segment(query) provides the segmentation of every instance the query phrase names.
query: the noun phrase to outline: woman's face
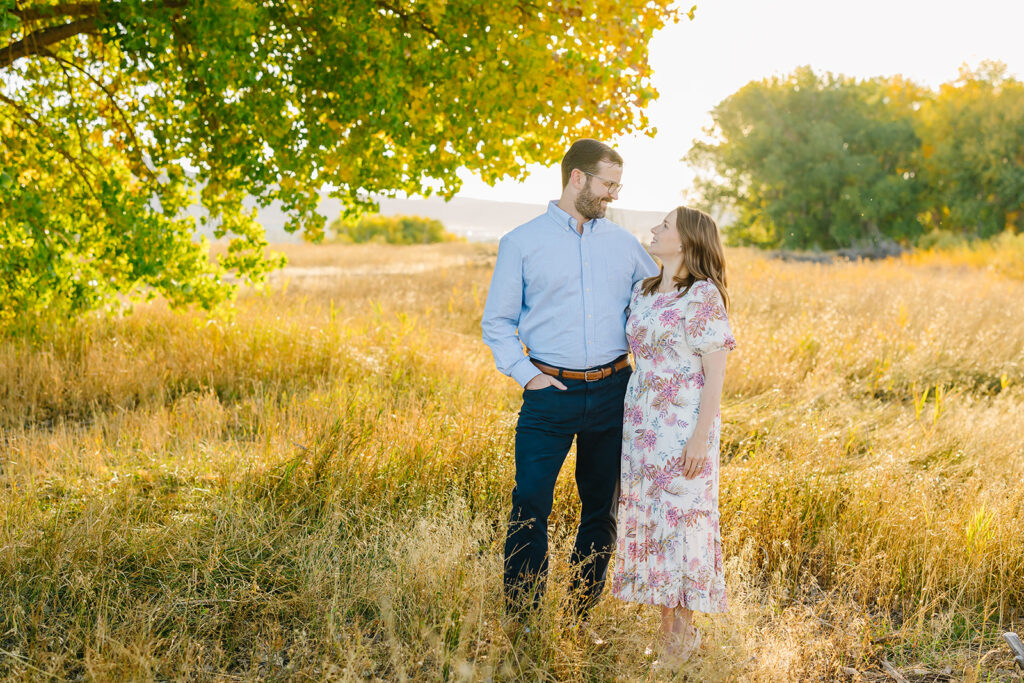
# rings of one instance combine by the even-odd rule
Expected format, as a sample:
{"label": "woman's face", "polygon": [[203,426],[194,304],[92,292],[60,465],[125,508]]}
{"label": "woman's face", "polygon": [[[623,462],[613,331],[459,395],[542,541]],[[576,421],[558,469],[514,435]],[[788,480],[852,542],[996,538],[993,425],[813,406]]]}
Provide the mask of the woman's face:
{"label": "woman's face", "polygon": [[672,210],[661,223],[651,228],[652,237],[649,252],[653,255],[661,257],[669,257],[680,254],[681,248],[681,242],[678,230],[676,226],[676,210]]}

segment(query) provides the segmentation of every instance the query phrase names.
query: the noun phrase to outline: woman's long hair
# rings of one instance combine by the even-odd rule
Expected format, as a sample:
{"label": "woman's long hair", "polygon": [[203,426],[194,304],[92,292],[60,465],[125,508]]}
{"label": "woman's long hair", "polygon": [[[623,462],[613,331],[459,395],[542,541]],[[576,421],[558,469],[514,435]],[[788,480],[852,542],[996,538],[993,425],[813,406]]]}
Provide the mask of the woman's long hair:
{"label": "woman's long hair", "polygon": [[[705,212],[691,208],[680,206],[676,210],[676,225],[680,238],[682,249],[682,265],[687,272],[686,277],[679,277],[679,273],[673,274],[673,281],[681,296],[686,294],[695,281],[706,279],[718,288],[727,311],[730,302],[727,290],[727,282],[724,251],[719,230],[714,220]],[[661,285],[664,274],[664,265],[660,273],[642,281],[641,290],[644,295],[652,294]]]}

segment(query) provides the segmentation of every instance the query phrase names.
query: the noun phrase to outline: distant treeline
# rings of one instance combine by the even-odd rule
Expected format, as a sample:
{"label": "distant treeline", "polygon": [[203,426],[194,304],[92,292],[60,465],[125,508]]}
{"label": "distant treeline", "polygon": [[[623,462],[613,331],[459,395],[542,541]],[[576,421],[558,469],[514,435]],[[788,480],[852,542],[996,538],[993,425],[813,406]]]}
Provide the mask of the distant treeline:
{"label": "distant treeline", "polygon": [[714,107],[710,141],[695,143],[686,158],[699,169],[698,189],[708,208],[726,209],[736,217],[727,235],[730,243],[801,249],[864,246],[890,239],[905,244],[991,237],[1005,231],[1015,233],[1024,228],[1024,84],[1008,76],[1004,65],[985,61],[977,70],[962,69],[958,78],[934,91],[899,77],[860,80],[801,68],[790,75],[750,83]]}
{"label": "distant treeline", "polygon": [[339,217],[328,226],[325,240],[337,243],[363,243],[370,242],[406,245],[459,241],[463,239],[445,230],[444,226],[438,219],[416,216],[387,216],[373,214],[354,219]]}

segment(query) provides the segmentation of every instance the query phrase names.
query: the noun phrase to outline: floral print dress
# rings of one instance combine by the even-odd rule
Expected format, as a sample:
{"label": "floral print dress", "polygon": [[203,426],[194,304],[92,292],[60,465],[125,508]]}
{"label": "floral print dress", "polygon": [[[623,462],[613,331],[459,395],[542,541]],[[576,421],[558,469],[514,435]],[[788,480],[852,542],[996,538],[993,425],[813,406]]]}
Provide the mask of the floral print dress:
{"label": "floral print dress", "polygon": [[727,610],[718,509],[719,475],[720,415],[716,415],[709,437],[708,459],[702,471],[692,480],[684,479],[682,449],[696,428],[704,377],[701,355],[736,347],[720,293],[714,283],[698,279],[684,296],[677,293],[642,295],[639,282],[633,290],[626,332],[636,365],[626,392],[617,526],[618,534],[611,593],[622,600],[673,607],[680,606],[702,612],[721,612]]}

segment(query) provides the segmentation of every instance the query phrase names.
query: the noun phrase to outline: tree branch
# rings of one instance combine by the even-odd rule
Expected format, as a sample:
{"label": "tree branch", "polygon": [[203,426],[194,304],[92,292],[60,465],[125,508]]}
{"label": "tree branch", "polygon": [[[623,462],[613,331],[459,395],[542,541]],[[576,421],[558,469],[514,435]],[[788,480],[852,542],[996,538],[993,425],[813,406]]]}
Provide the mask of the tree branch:
{"label": "tree branch", "polygon": [[98,16],[100,8],[99,2],[73,2],[58,5],[20,9],[16,8],[7,11],[25,21],[33,21],[58,17]]}
{"label": "tree branch", "polygon": [[[78,105],[75,97],[74,80],[65,65],[58,60],[58,65],[64,75],[69,98],[74,108],[77,109]],[[85,135],[81,127],[81,122],[78,116],[69,116],[68,118],[72,121],[78,134],[78,144],[81,157],[88,154],[94,161],[98,161],[95,156],[87,151],[83,142]],[[46,48],[41,54],[55,58],[55,55]]]}
{"label": "tree branch", "polygon": [[97,29],[95,17],[88,17],[65,24],[51,27],[33,32],[27,35],[21,40],[0,49],[0,68],[7,67],[15,61],[24,57],[39,54],[47,47],[73,36],[84,33],[91,33]]}
{"label": "tree branch", "polygon": [[[8,104],[26,119],[30,121],[43,131],[50,140],[55,151],[66,159],[75,170],[94,199],[100,200],[90,180],[89,174],[81,165],[78,160],[63,148],[60,142],[43,122],[26,110],[17,102],[9,98],[0,91],[0,100]],[[20,121],[14,119],[14,123],[24,130],[30,133],[29,129]]]}
{"label": "tree branch", "polygon": [[[137,137],[134,126],[130,121],[114,95],[97,77],[90,73],[80,65],[62,58],[45,48],[39,53],[56,61],[67,74],[65,66],[71,67],[78,70],[106,95],[110,103],[121,119],[124,125],[124,129],[132,139],[132,150],[135,154],[137,168],[132,170],[141,175],[145,175],[152,179],[153,174],[142,159],[143,147]],[[71,80],[69,76],[68,90],[71,94]]]}
{"label": "tree branch", "polygon": [[412,23],[425,32],[430,34],[443,43],[445,41],[435,28],[428,23],[420,19],[420,17],[405,11],[399,7],[393,5],[385,0],[376,0],[375,4],[379,8],[390,12],[402,20],[404,24]]}

